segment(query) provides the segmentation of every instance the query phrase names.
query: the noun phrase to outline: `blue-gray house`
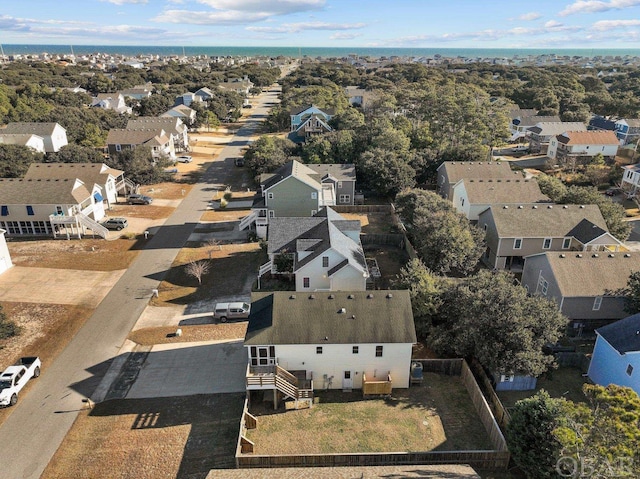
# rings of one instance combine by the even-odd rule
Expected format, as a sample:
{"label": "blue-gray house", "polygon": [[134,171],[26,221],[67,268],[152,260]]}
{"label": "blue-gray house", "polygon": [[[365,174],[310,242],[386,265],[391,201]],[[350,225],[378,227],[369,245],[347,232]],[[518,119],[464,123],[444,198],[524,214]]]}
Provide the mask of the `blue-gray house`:
{"label": "blue-gray house", "polygon": [[640,314],[635,314],[600,328],[596,330],[597,336],[596,342],[588,372],[588,376],[594,383],[604,386],[612,384],[631,388],[640,395]]}

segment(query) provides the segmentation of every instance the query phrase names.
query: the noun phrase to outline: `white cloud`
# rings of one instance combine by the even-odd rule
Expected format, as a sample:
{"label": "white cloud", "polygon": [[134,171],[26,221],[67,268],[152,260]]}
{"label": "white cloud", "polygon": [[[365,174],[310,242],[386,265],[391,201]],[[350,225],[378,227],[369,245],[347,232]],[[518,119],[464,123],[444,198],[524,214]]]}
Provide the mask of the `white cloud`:
{"label": "white cloud", "polygon": [[628,20],[606,20],[598,21],[593,24],[591,28],[595,30],[602,31],[606,31],[611,29],[640,26],[640,20],[634,19]]}
{"label": "white cloud", "polygon": [[540,13],[536,12],[530,12],[521,15],[517,17],[518,20],[527,21],[532,21],[541,18],[542,16]]}
{"label": "white cloud", "polygon": [[329,38],[332,40],[348,40],[356,38],[362,36],[360,33],[354,33],[341,32],[333,34]]}
{"label": "white cloud", "polygon": [[302,22],[298,23],[283,24],[277,27],[270,27],[252,26],[245,28],[249,31],[263,33],[298,33],[303,31],[316,30],[323,30],[334,31],[359,29],[363,28],[367,25],[363,23],[347,24],[341,24],[322,22]]}
{"label": "white cloud", "polygon": [[199,3],[207,5],[217,10],[229,10],[247,12],[265,12],[274,15],[284,15],[292,13],[302,12],[321,9],[325,4],[327,0],[198,0]]}
{"label": "white cloud", "polygon": [[201,11],[177,10],[166,10],[151,20],[163,23],[209,25],[239,24],[256,22],[268,19],[269,14],[262,12],[254,12],[250,13],[238,11],[221,11],[217,12]]}
{"label": "white cloud", "polygon": [[575,14],[590,13],[597,13],[612,10],[621,10],[627,8],[638,6],[640,5],[640,0],[576,0],[573,4],[569,5],[558,14],[561,16],[566,16]]}
{"label": "white cloud", "polygon": [[116,5],[133,4],[147,4],[149,0],[101,0],[101,1],[114,4]]}

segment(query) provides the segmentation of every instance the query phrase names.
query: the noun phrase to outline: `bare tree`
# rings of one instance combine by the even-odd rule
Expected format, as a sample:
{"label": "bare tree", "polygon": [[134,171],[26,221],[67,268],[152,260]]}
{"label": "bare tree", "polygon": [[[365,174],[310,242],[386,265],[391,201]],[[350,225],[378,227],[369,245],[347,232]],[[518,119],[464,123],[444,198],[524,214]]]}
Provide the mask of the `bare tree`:
{"label": "bare tree", "polygon": [[210,263],[207,261],[201,260],[199,261],[192,261],[186,265],[185,271],[188,275],[193,277],[197,279],[200,286],[202,283],[202,277],[208,273],[210,269]]}
{"label": "bare tree", "polygon": [[205,246],[208,254],[208,258],[211,259],[213,251],[217,250],[221,250],[220,240],[214,238],[210,238],[203,242],[203,246]]}

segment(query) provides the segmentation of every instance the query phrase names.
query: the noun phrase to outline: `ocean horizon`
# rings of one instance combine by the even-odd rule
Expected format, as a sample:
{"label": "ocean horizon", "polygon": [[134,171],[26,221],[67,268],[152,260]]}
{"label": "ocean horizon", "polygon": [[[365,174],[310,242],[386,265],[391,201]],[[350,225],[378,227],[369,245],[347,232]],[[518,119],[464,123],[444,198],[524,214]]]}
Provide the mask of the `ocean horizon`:
{"label": "ocean horizon", "polygon": [[401,57],[432,57],[436,55],[451,58],[461,57],[470,58],[509,58],[546,55],[553,55],[590,58],[610,56],[629,57],[640,57],[640,49],[623,48],[619,49],[607,48],[461,48],[444,48],[432,47],[428,48],[328,47],[267,47],[257,46],[249,47],[227,46],[172,46],[118,45],[63,45],[41,44],[5,44],[0,46],[5,55],[71,54],[80,55],[87,55],[99,53],[121,55],[134,57],[140,55],[179,56],[183,55],[190,56],[249,56],[276,57],[280,56],[297,58],[306,57],[340,58],[352,55],[375,58],[396,56]]}

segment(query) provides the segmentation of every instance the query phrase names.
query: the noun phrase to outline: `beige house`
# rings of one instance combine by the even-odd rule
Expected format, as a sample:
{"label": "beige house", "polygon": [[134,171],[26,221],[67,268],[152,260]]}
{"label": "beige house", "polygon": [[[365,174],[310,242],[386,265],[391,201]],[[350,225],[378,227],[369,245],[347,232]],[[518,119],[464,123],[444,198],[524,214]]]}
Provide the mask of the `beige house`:
{"label": "beige house", "polygon": [[444,162],[437,168],[437,177],[438,193],[444,198],[452,200],[454,186],[460,181],[464,179],[517,179],[522,178],[522,174],[517,172],[512,171],[510,165],[506,162],[493,161],[495,162]]}
{"label": "beige house", "polygon": [[121,129],[113,129],[109,131],[106,142],[109,154],[113,155],[121,151],[128,149],[133,149],[139,146],[150,146],[152,158],[156,159],[163,157],[175,157],[175,151],[174,142],[170,134],[160,127],[135,130]]}
{"label": "beige house", "polygon": [[529,145],[530,151],[533,153],[547,154],[549,143],[551,139],[567,131],[587,131],[586,125],[581,122],[541,122],[528,129],[527,134],[530,142]]}
{"label": "beige house", "polygon": [[181,152],[189,150],[188,128],[180,118],[172,117],[137,117],[128,121],[126,130],[148,130],[156,128],[160,128],[170,135],[173,142],[175,152]]}
{"label": "beige house", "polygon": [[479,215],[478,226],[486,232],[485,240],[487,248],[482,260],[493,268],[500,269],[521,270],[526,256],[552,251],[564,251],[615,252],[624,248],[622,243],[608,232],[606,223],[597,205],[514,204],[493,205]]}

